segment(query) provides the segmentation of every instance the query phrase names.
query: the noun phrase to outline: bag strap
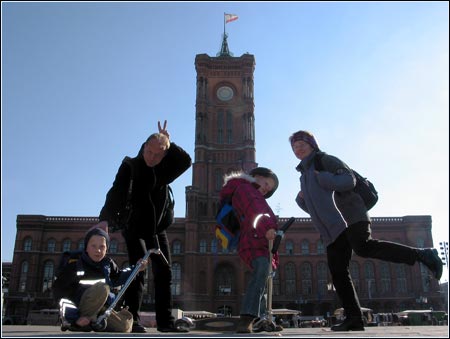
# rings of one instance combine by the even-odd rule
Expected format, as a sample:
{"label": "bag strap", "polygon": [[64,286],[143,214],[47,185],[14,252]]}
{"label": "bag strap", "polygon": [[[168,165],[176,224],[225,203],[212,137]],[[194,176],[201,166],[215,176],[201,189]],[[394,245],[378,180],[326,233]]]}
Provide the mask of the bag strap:
{"label": "bag strap", "polygon": [[128,156],[127,156],[123,159],[123,163],[127,163],[129,165],[130,169],[131,172],[129,185],[127,193],[127,198],[126,207],[127,209],[131,207],[131,199],[133,186],[134,176],[134,167],[130,157]]}
{"label": "bag strap", "polygon": [[168,207],[169,207],[170,197],[172,197],[173,206],[175,205],[175,201],[174,197],[173,192],[169,184],[167,184],[166,187],[166,196],[162,211],[161,212],[157,225],[159,225]]}
{"label": "bag strap", "polygon": [[322,152],[317,152],[314,157],[314,166],[317,171],[319,171],[319,172],[324,170],[324,168],[323,164],[322,159],[324,155],[324,153]]}
{"label": "bag strap", "polygon": [[171,187],[169,186],[171,185],[167,185],[167,189],[166,202],[166,208],[168,207],[170,199],[173,203],[173,207],[175,205],[175,201],[173,192]]}

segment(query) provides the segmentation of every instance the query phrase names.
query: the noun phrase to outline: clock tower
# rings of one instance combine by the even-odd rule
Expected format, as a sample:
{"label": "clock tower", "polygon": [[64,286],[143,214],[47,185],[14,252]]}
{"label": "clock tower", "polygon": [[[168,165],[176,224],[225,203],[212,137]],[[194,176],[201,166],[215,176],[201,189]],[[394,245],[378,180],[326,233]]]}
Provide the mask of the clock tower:
{"label": "clock tower", "polygon": [[255,134],[253,76],[255,65],[255,59],[253,55],[247,53],[239,57],[233,57],[228,48],[227,37],[224,33],[221,50],[216,57],[211,57],[205,54],[198,54],[195,59],[195,65],[197,74],[196,99],[195,156],[192,186],[187,189],[187,211],[186,216],[189,221],[214,218],[218,208],[219,192],[223,184],[224,175],[233,171],[243,170],[247,171],[257,166],[255,159]]}
{"label": "clock tower", "polygon": [[[196,83],[196,105],[195,150],[192,185],[186,188],[186,215],[184,227],[185,244],[184,267],[195,268],[195,273],[184,275],[183,286],[197,286],[193,288],[187,288],[184,297],[184,305],[189,309],[202,309],[207,308],[227,314],[240,311],[240,297],[245,289],[244,276],[248,270],[240,260],[235,251],[229,253],[224,251],[215,236],[215,218],[219,205],[219,194],[223,184],[224,175],[234,171],[248,171],[256,166],[253,78],[255,63],[254,56],[248,53],[236,58],[229,52],[226,33],[224,34],[220,52],[214,58],[202,53],[195,56],[195,66],[197,74]],[[216,262],[220,254],[220,262]]]}

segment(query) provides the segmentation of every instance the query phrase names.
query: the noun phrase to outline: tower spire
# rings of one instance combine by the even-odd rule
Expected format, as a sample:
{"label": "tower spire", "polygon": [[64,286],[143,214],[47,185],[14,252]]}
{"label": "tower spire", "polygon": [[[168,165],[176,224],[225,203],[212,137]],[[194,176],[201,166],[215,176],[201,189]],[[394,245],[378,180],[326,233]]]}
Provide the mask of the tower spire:
{"label": "tower spire", "polygon": [[228,56],[233,56],[233,55],[229,50],[228,44],[227,42],[227,38],[228,36],[224,30],[222,44],[220,52],[215,55],[219,57]]}

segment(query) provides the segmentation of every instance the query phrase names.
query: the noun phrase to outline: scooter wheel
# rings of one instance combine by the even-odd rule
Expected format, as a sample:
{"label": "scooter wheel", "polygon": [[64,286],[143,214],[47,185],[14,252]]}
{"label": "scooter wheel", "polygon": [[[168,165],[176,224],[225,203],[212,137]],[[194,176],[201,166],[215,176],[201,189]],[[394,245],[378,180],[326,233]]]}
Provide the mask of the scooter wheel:
{"label": "scooter wheel", "polygon": [[177,328],[187,330],[191,329],[190,328],[189,323],[186,321],[182,319],[177,319],[174,324],[175,328]]}
{"label": "scooter wheel", "polygon": [[92,329],[96,332],[101,332],[105,330],[107,326],[107,320],[105,319],[103,319],[99,322],[92,322],[91,325]]}
{"label": "scooter wheel", "polygon": [[266,332],[274,332],[276,329],[275,325],[272,323],[268,323],[270,324],[267,324],[266,328]]}

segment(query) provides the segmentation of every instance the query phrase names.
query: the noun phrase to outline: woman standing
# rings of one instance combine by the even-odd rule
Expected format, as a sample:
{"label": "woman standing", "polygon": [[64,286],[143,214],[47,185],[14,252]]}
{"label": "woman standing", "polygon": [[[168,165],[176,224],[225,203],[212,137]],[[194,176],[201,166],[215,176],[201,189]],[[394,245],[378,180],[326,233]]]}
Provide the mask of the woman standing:
{"label": "woman standing", "polygon": [[[297,131],[289,139],[294,154],[302,162],[295,168],[301,173],[300,182],[301,189],[297,196],[296,201],[300,208],[309,214],[324,243],[327,247],[327,255],[328,265],[336,291],[344,307],[346,318],[343,323],[332,327],[332,331],[364,331],[364,326],[360,303],[350,275],[349,266],[353,250],[359,256],[367,258],[374,258],[390,262],[401,263],[412,265],[417,262],[423,263],[434,275],[437,280],[441,278],[443,265],[435,248],[419,249],[391,242],[372,239],[371,234],[371,221],[364,203],[361,197],[353,191],[356,181],[352,170],[343,162],[339,159],[320,151],[318,144],[312,133],[305,131]],[[316,169],[316,157],[320,157],[322,172]]]}

